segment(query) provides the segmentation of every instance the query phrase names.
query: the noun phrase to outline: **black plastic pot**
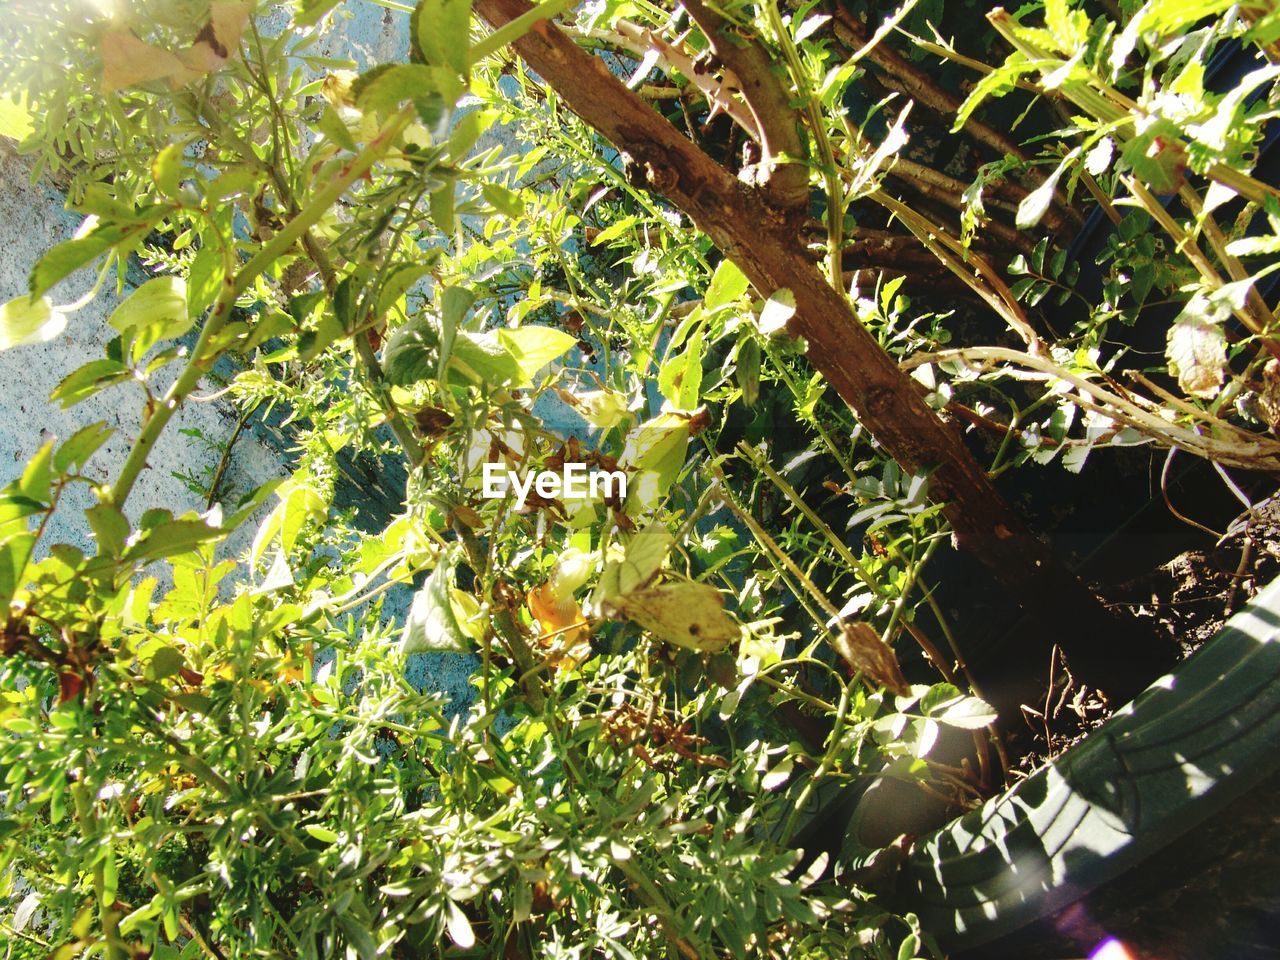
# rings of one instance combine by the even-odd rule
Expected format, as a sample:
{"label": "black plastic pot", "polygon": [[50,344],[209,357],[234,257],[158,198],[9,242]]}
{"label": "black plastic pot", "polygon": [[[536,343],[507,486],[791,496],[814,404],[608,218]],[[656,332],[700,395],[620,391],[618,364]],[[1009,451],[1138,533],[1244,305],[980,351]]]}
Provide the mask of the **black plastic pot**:
{"label": "black plastic pot", "polygon": [[1280,581],[1275,581],[1172,674],[1161,679],[1082,742],[985,806],[918,840],[904,865],[897,907],[918,913],[924,926],[949,951],[984,945],[1069,905],[1122,874],[1215,815],[1280,768]]}

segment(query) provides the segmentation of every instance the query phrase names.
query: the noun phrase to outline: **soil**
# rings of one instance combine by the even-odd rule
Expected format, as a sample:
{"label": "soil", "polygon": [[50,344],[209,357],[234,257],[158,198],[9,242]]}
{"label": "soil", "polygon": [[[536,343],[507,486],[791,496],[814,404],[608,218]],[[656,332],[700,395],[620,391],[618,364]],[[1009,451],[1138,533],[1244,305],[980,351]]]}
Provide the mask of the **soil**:
{"label": "soil", "polygon": [[[1265,585],[1280,575],[1280,496],[1264,502],[1237,518],[1223,537],[1206,549],[1187,550],[1140,577],[1122,583],[1093,585],[1109,606],[1124,608],[1137,619],[1149,622],[1159,634],[1178,646],[1182,660],[1191,655],[1220,629],[1227,619]],[[1014,760],[1011,778],[1020,779],[1082,739],[1109,717],[1113,707],[1096,691],[1076,681],[1060,658],[1055,659],[1048,688],[1032,703],[1022,705],[1026,729],[1009,732],[1009,751]]]}
{"label": "soil", "polygon": [[[1052,960],[1090,956],[1098,960],[1280,960],[1280,775],[1275,776],[1141,865],[1050,918],[964,958],[968,960]],[[1240,517],[1220,540],[1207,549],[1186,551],[1137,579],[1098,588],[1109,604],[1122,605],[1179,645],[1183,658],[1192,654],[1262,587],[1280,575],[1280,499],[1272,498]],[[1059,661],[1043,699],[1024,708],[1026,730],[1010,731],[1010,751],[1017,759],[1011,777],[1016,780],[1068,748],[1106,720],[1112,709],[1099,694],[1077,683]],[[1118,941],[1105,952],[1101,948],[1111,937]]]}

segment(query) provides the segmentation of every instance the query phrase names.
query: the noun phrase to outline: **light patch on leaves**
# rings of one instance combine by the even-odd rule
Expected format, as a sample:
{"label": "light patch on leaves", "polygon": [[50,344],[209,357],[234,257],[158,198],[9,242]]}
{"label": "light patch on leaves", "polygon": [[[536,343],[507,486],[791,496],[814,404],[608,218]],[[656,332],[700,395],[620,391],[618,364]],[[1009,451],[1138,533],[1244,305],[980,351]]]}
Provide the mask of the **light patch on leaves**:
{"label": "light patch on leaves", "polygon": [[1213,305],[1204,295],[1197,295],[1189,302],[1172,324],[1168,335],[1166,356],[1181,388],[1190,396],[1209,400],[1217,395],[1223,382],[1226,363],[1226,337],[1221,323],[1230,309],[1225,305]]}

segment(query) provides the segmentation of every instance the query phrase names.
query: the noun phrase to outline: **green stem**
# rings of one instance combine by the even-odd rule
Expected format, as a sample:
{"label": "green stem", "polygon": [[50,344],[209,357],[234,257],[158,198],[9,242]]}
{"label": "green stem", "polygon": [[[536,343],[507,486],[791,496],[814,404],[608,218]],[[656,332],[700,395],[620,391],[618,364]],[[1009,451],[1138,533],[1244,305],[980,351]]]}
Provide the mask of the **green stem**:
{"label": "green stem", "polygon": [[317,193],[306,207],[266,243],[232,278],[228,275],[204,325],[187,365],[156,408],[147,419],[115,483],[104,497],[104,501],[120,509],[125,503],[163,430],[187,396],[197,387],[201,378],[217,358],[217,353],[210,353],[210,345],[227,322],[237,298],[252,284],[254,280],[301,239],[310,227],[319,221],[346,191],[383,157],[400,132],[411,122],[415,114],[409,107],[399,112],[332,181]]}
{"label": "green stem", "polygon": [[469,63],[474,64],[505,46],[521,38],[538,23],[558,15],[574,6],[579,0],[546,0],[525,13],[505,24],[472,46],[469,55]]}

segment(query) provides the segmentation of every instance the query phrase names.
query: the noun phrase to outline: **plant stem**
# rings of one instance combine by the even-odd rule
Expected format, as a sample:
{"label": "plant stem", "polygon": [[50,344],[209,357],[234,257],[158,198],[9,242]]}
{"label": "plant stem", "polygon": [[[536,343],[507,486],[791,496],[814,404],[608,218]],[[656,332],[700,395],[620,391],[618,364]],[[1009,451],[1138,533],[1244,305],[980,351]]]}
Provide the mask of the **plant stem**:
{"label": "plant stem", "polygon": [[259,276],[301,239],[308,229],[322,218],[337,200],[383,156],[415,115],[410,107],[398,113],[291,221],[262,246],[258,253],[239,269],[234,278],[227,275],[185,368],[167,392],[161,403],[147,419],[115,483],[104,496],[104,501],[120,509],[125,503],[163,430],[186,397],[197,387],[201,378],[217,358],[217,353],[210,353],[210,344],[229,319],[236,300]]}

